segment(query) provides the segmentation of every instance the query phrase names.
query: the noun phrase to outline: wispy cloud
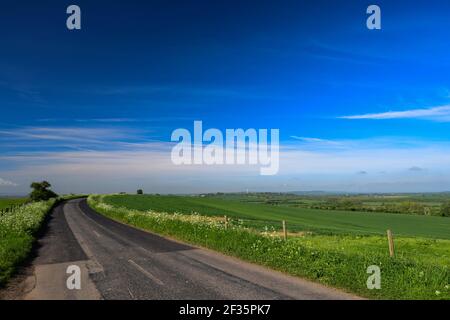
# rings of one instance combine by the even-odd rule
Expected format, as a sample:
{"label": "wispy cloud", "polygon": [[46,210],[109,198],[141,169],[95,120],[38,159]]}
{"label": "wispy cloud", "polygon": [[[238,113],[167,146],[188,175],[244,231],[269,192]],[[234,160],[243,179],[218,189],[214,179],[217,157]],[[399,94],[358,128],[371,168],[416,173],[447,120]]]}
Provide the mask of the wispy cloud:
{"label": "wispy cloud", "polygon": [[53,150],[59,148],[81,150],[119,150],[127,148],[131,145],[135,147],[153,140],[147,136],[153,131],[145,130],[147,131],[124,127],[28,127],[21,127],[17,128],[0,130],[0,148],[6,148],[6,145],[15,145],[7,148],[4,153],[10,154],[22,149],[29,150]]}
{"label": "wispy cloud", "polygon": [[33,140],[78,141],[93,142],[103,140],[114,140],[126,138],[131,136],[133,131],[126,128],[100,128],[78,127],[23,127],[15,129],[0,130],[0,138],[12,138],[24,140]]}
{"label": "wispy cloud", "polygon": [[121,117],[115,118],[92,118],[80,119],[76,119],[73,121],[80,123],[128,123],[126,122],[135,123],[145,122],[152,123],[173,122],[182,120],[186,120],[193,121],[194,119],[190,117],[177,117],[173,116],[171,117],[164,117],[142,118],[131,118],[127,117],[119,118]]}
{"label": "wispy cloud", "polygon": [[415,109],[400,111],[390,111],[382,113],[373,113],[358,115],[352,115],[337,117],[343,119],[370,119],[374,120],[395,119],[421,119],[439,121],[450,121],[450,105],[441,106],[423,109]]}
{"label": "wispy cloud", "polygon": [[317,43],[316,41],[310,45],[303,48],[303,51],[307,54],[316,58],[330,60],[347,63],[362,64],[372,64],[379,65],[391,60],[386,59],[386,58],[370,55],[356,53],[355,51],[345,50],[335,47],[323,44],[324,43]]}
{"label": "wispy cloud", "polygon": [[411,167],[407,170],[414,172],[420,172],[425,171],[425,169],[417,166],[412,166],[414,167]]}
{"label": "wispy cloud", "polygon": [[125,117],[120,117],[98,118],[80,118],[76,119],[68,118],[44,118],[36,119],[37,122],[48,123],[76,123],[80,125],[83,124],[110,124],[133,123],[164,123],[180,121],[192,121],[196,119],[189,117],[182,117],[168,116],[166,117],[137,118]]}
{"label": "wispy cloud", "polygon": [[303,142],[312,144],[316,144],[331,145],[338,146],[342,144],[342,142],[334,140],[322,139],[323,138],[306,137],[302,137],[293,135],[289,137],[292,138],[292,139]]}
{"label": "wispy cloud", "polygon": [[290,137],[293,138],[293,139],[307,142],[323,142],[328,141],[330,140],[326,140],[318,138],[303,137],[295,136],[296,135]]}
{"label": "wispy cloud", "polygon": [[16,94],[19,98],[28,102],[32,102],[41,104],[46,102],[42,96],[40,91],[33,86],[23,83],[11,80],[7,82],[3,81],[0,81],[0,89],[7,90],[12,92]]}
{"label": "wispy cloud", "polygon": [[108,123],[116,123],[131,122],[135,122],[139,121],[139,119],[133,118],[96,118],[92,119],[77,119],[74,121],[83,123],[84,122],[88,123],[89,122]]}
{"label": "wispy cloud", "polygon": [[133,86],[127,85],[122,86],[118,85],[116,86],[105,87],[87,88],[86,90],[91,93],[109,96],[131,95],[159,97],[202,97],[213,98],[252,99],[267,99],[284,100],[290,98],[283,95],[272,95],[258,90],[229,87],[192,86],[190,85],[168,85],[164,86],[158,85],[137,85]]}
{"label": "wispy cloud", "polygon": [[0,187],[10,186],[13,187],[17,186],[17,184],[8,180],[7,180],[0,178]]}
{"label": "wispy cloud", "polygon": [[311,137],[290,136],[293,140],[285,142],[285,147],[295,150],[323,151],[323,150],[346,151],[352,152],[360,150],[375,149],[383,150],[384,149],[396,149],[401,150],[419,148],[425,148],[435,142],[427,140],[413,139],[408,137],[396,136],[375,137],[360,139],[327,139]]}

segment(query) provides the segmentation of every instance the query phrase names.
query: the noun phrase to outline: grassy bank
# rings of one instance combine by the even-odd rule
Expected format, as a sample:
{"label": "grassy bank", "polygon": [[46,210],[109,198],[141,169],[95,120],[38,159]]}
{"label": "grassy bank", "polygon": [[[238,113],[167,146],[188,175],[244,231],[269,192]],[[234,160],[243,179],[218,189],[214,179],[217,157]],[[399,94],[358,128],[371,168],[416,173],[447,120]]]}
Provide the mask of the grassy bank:
{"label": "grassy bank", "polygon": [[36,233],[39,229],[44,221],[47,214],[58,200],[53,199],[48,201],[42,202],[31,203],[20,207],[11,212],[0,215],[0,286],[6,283],[14,272],[16,267],[28,256],[32,248]]}
{"label": "grassy bank", "polygon": [[[304,277],[369,298],[402,299],[450,299],[449,281],[450,275],[448,256],[450,241],[433,239],[407,238],[401,240],[405,247],[413,248],[416,252],[405,249],[394,258],[390,258],[386,251],[386,242],[379,236],[362,237],[357,235],[314,235],[302,237],[292,237],[285,242],[275,233],[262,233],[240,225],[230,225],[226,228],[223,219],[217,217],[191,214],[163,213],[152,211],[143,211],[120,207],[104,202],[109,197],[97,196],[90,196],[88,202],[95,210],[109,217],[134,226],[179,239],[186,242],[202,246],[252,262],[267,266],[294,275]],[[381,290],[368,290],[366,284],[368,275],[366,271],[369,265],[376,265],[381,268],[382,286]]]}

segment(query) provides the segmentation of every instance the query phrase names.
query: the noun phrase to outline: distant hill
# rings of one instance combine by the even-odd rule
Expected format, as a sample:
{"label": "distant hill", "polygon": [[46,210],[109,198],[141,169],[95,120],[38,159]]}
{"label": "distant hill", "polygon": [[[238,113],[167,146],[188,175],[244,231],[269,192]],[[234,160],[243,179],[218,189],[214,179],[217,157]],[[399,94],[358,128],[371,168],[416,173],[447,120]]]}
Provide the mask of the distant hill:
{"label": "distant hill", "polygon": [[339,195],[354,194],[358,194],[354,192],[336,191],[319,191],[321,190],[316,191],[312,190],[314,191],[296,191],[286,192],[290,194],[309,196],[313,196],[330,195]]}

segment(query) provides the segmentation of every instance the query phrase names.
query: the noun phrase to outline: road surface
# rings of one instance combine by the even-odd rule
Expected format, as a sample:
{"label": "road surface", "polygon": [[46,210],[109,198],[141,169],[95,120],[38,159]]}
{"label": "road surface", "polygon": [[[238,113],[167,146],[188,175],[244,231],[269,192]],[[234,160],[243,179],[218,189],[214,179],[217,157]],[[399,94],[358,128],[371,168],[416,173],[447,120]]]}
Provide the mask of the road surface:
{"label": "road surface", "polygon": [[[27,279],[26,292],[23,299],[259,299],[353,299],[357,297],[311,282],[293,277],[211,251],[190,246],[130,227],[111,220],[97,213],[88,207],[85,199],[77,199],[59,205],[52,212],[46,233],[39,241],[39,249],[33,263],[34,274]],[[69,276],[67,270],[68,266],[77,266],[81,272],[81,290],[68,290],[66,283]]]}

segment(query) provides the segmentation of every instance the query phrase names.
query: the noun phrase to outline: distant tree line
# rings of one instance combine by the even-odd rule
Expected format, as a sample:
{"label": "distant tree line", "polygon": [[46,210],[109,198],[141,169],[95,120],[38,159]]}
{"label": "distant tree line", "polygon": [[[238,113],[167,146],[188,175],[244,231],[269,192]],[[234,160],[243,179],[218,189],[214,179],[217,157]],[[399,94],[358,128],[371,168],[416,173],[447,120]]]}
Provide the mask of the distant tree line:
{"label": "distant tree line", "polygon": [[381,212],[399,214],[426,215],[441,216],[450,217],[450,201],[444,203],[439,206],[433,206],[413,201],[390,202],[390,203],[369,204],[353,199],[341,199],[337,198],[335,199],[328,199],[321,203],[316,203],[307,205],[308,208],[316,209],[329,210],[361,211],[366,212]]}

